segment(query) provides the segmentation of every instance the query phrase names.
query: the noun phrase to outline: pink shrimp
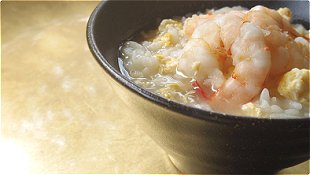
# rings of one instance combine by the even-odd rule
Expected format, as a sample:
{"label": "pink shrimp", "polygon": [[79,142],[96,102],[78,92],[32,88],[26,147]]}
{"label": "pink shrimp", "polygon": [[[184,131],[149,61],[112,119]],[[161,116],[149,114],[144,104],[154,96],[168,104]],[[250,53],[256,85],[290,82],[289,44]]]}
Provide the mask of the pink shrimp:
{"label": "pink shrimp", "polygon": [[249,23],[245,23],[240,30],[240,35],[237,39],[233,44],[231,49],[232,51],[233,64],[235,68],[232,76],[226,80],[222,87],[218,91],[215,95],[209,102],[214,110],[218,110],[223,112],[230,111],[244,103],[248,102],[254,97],[259,94],[262,89],[262,86],[267,76],[270,69],[271,61],[270,56],[270,52],[266,49],[266,45],[264,41],[264,35],[260,29],[254,25]]}
{"label": "pink shrimp", "polygon": [[[238,105],[240,105],[249,101],[261,91],[262,86],[270,68],[270,54],[266,47],[264,40],[264,34],[259,28],[252,24],[243,24],[243,16],[246,15],[242,12],[230,12],[220,16],[216,16],[207,20],[203,19],[204,22],[200,23],[194,30],[191,37],[194,38],[202,38],[213,50],[211,51],[217,60],[219,65],[226,60],[232,60],[230,65],[215,69],[202,72],[200,68],[197,73],[192,74],[209,98],[206,99],[213,109],[219,111],[230,111]],[[223,75],[229,66],[235,66],[234,72],[232,76],[226,80]],[[190,65],[191,59],[183,59],[183,64]],[[227,59],[221,59],[223,50],[227,52],[223,55]],[[215,78],[214,74],[222,76]],[[197,51],[192,51],[193,53],[197,54]],[[216,70],[216,74],[212,72]]]}
{"label": "pink shrimp", "polygon": [[[306,65],[309,65],[309,48],[308,44],[300,44],[308,41],[303,40],[295,41],[294,38],[300,36],[290,24],[288,20],[281,15],[276,10],[271,10],[261,6],[257,6],[248,11],[230,11],[226,13],[207,15],[195,16],[185,23],[184,29],[187,36],[191,38],[189,44],[185,48],[184,53],[181,57],[179,67],[182,72],[196,80],[195,84],[195,88],[199,87],[199,93],[215,111],[230,112],[240,109],[240,105],[247,103],[260,94],[261,91],[268,78],[281,75],[294,67],[302,68]],[[200,69],[192,69],[194,64],[200,66]],[[208,65],[211,60],[217,64]],[[228,73],[230,69],[234,69],[232,73]],[[193,43],[192,39],[199,41]],[[202,68],[208,68],[207,70]]]}
{"label": "pink shrimp", "polygon": [[294,37],[298,37],[301,36],[292,26],[288,20],[282,16],[279,12],[272,9],[267,8],[262,6],[255,6],[248,12],[244,19],[245,22],[250,22],[258,26],[263,29],[267,30],[271,27],[275,27],[276,26],[280,29],[284,31],[287,31],[290,35]]}

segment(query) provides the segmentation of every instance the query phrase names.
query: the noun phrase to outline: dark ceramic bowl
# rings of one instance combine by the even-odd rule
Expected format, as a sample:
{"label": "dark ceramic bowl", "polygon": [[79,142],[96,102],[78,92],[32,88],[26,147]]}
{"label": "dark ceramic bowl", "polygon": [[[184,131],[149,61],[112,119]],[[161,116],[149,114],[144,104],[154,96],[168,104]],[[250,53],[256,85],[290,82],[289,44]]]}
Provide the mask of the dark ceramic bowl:
{"label": "dark ceramic bowl", "polygon": [[309,24],[309,3],[305,1],[290,2],[286,1],[264,1],[260,2],[232,1],[200,1],[196,2],[190,1],[107,1],[99,4],[90,17],[87,28],[87,37],[89,46],[94,56],[107,74],[117,93],[126,103],[140,127],[159,145],[165,150],[175,165],[183,173],[272,173],[287,167],[295,165],[309,159],[309,118],[297,119],[266,119],[228,115],[196,109],[167,100],[143,89],[133,83],[120,72],[118,64],[118,51],[120,44],[137,32],[152,26],[156,23],[156,18],[170,18],[174,16],[182,16],[190,12],[194,12],[208,8],[216,8],[239,5],[250,8],[258,4],[273,8],[288,7],[293,10],[295,19],[304,24]]}

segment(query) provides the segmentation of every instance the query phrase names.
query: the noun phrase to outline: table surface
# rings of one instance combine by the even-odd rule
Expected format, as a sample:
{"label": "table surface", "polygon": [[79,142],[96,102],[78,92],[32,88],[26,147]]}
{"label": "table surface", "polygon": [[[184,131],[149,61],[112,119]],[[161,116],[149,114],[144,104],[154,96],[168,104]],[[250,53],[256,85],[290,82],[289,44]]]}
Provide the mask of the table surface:
{"label": "table surface", "polygon": [[[1,54],[1,153],[1,171],[21,174],[26,172],[35,173],[152,173],[169,174],[178,172],[169,160],[165,152],[137,127],[127,114],[127,110],[122,101],[115,97],[115,92],[107,81],[104,72],[91,55],[86,42],[86,25],[89,15],[98,2],[66,2],[62,1],[58,2],[15,2],[2,2],[1,7]],[[293,173],[297,170],[309,170],[309,161],[302,164],[281,171],[282,174]]]}

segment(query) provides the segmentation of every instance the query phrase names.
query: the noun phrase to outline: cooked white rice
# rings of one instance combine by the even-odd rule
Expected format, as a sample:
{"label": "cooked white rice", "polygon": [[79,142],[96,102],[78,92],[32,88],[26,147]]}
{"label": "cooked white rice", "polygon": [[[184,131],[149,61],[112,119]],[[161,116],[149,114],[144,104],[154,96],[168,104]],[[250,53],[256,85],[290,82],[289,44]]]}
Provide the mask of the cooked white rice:
{"label": "cooked white rice", "polygon": [[247,114],[251,116],[255,116],[267,118],[280,118],[309,117],[309,106],[305,105],[303,105],[300,103],[296,101],[280,98],[274,97],[270,97],[268,88],[264,88],[260,95],[258,99],[253,100],[252,102],[242,105],[242,109],[245,115],[246,114]]}

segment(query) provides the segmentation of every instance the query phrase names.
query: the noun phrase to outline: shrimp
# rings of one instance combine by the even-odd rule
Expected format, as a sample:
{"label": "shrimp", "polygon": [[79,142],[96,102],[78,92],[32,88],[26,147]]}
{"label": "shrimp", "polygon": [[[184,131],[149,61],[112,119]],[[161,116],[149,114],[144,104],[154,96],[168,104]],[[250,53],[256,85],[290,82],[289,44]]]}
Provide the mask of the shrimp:
{"label": "shrimp", "polygon": [[200,38],[202,39],[206,42],[213,48],[218,49],[222,48],[222,46],[220,34],[220,29],[216,22],[215,18],[211,19],[213,20],[209,20],[204,22],[196,27],[191,36],[191,38]]}
{"label": "shrimp", "polygon": [[[185,71],[187,66],[197,61],[197,53],[203,53],[196,50],[187,49],[191,44],[184,47],[191,52],[184,54],[189,56],[183,56],[180,60],[179,69],[197,80],[209,98],[207,98],[208,102],[214,110],[220,110],[224,112],[223,109],[229,111],[239,105],[249,101],[259,93],[270,68],[270,54],[268,50],[265,50],[266,46],[264,42],[264,34],[259,28],[252,24],[244,24],[243,17],[245,16],[245,12],[239,12],[233,11],[228,13],[215,16],[211,18],[204,18],[200,19],[196,16],[195,20],[202,20],[202,22],[195,22],[184,24],[187,25],[196,25],[190,37],[197,39],[202,39],[208,47],[207,51],[199,56],[199,64],[203,63],[195,73],[189,73]],[[227,70],[231,66],[235,66],[234,72],[232,76],[226,80],[223,72]],[[216,64],[209,65],[206,60],[216,62]],[[207,53],[213,53],[211,58]],[[214,74],[218,76],[218,78],[214,78]],[[198,49],[198,42],[196,46]],[[202,45],[200,47],[206,47]]]}
{"label": "shrimp", "polygon": [[238,35],[241,26],[243,22],[243,17],[246,13],[242,11],[231,11],[223,14],[213,15],[206,15],[194,16],[185,22],[184,29],[186,34],[192,38],[201,38],[205,40],[210,46],[216,49],[222,49],[224,45],[227,51],[228,51],[233,42]]}
{"label": "shrimp", "polygon": [[206,14],[208,15],[202,15],[196,16],[198,15],[193,15],[191,18],[187,19],[184,23],[184,30],[183,28],[185,35],[186,36],[191,37],[192,33],[194,32],[195,28],[206,21],[210,20],[211,19],[215,17],[212,15]]}
{"label": "shrimp", "polygon": [[[203,18],[196,17],[191,19],[192,23],[185,24],[185,29],[189,25],[197,25],[190,36],[191,38],[202,39],[212,48],[213,52],[216,52],[217,58],[220,65],[220,69],[224,74],[228,74],[228,71],[232,64],[230,48],[235,39],[238,37],[240,28],[243,22],[242,18],[245,14],[241,11],[230,11],[229,13],[225,14],[214,15],[209,18],[201,17]],[[196,21],[195,23],[194,20],[200,20],[203,22]]]}
{"label": "shrimp", "polygon": [[183,52],[179,59],[180,59],[177,69],[187,76],[190,77],[194,77],[198,82],[207,86],[206,91],[207,95],[213,93],[211,89],[215,89],[219,88],[225,79],[223,74],[220,70],[220,66],[217,53],[212,50],[208,43],[201,39],[190,39],[187,43],[183,50]]}
{"label": "shrimp", "polygon": [[186,20],[184,26],[184,31],[185,35],[191,37],[191,36],[196,28],[198,26],[203,23],[207,21],[212,20],[216,17],[223,15],[224,15],[231,12],[242,16],[244,15],[246,9],[243,8],[239,6],[235,7],[231,7],[233,8],[227,7],[225,7],[215,11],[212,10],[210,11],[205,15],[194,15]]}
{"label": "shrimp", "polygon": [[264,34],[258,27],[253,24],[249,23],[244,23],[240,29],[240,35],[233,44],[231,48],[232,54],[233,64],[235,67],[234,71],[231,77],[227,79],[221,88],[220,87],[211,100],[209,100],[209,103],[214,110],[218,110],[223,112],[232,111],[237,107],[244,103],[248,102],[253,98],[260,93],[271,66],[271,59],[270,52],[266,49],[266,45],[264,39]]}
{"label": "shrimp", "polygon": [[217,23],[220,27],[221,29],[220,34],[223,45],[226,51],[229,51],[233,43],[239,35],[242,24],[244,23],[243,18],[245,16],[245,12],[243,11],[231,11],[231,12],[224,14],[222,17],[217,19]]}
{"label": "shrimp", "polygon": [[270,72],[270,76],[272,76],[272,77],[281,75],[285,73],[293,68],[301,68],[299,69],[305,68],[309,65],[309,43],[305,40],[303,38],[299,38],[308,43],[308,44],[301,44],[297,42],[290,36],[285,32],[282,32],[280,29],[276,28],[270,28],[268,32],[265,37],[266,42],[267,46],[270,51],[272,60],[271,58],[272,63]]}
{"label": "shrimp", "polygon": [[275,27],[276,26],[280,29],[286,31],[293,37],[299,37],[301,36],[291,25],[287,18],[285,18],[277,11],[258,5],[258,6],[253,7],[246,15],[246,17],[244,19],[245,22],[250,22],[258,26],[263,29],[267,30],[271,27]]}
{"label": "shrimp", "polygon": [[[300,69],[305,68],[309,69],[309,39],[301,34],[295,30],[289,22],[291,13],[289,9],[285,8],[277,11],[260,6],[256,6],[249,11],[246,16],[244,20],[252,23],[261,28],[265,35],[266,47],[270,52],[271,56],[271,68],[268,77],[265,82],[265,86],[270,88],[272,94],[273,92],[272,88],[276,87],[283,74],[289,71],[293,68],[298,68]],[[285,12],[284,14],[283,9]]]}
{"label": "shrimp", "polygon": [[303,68],[309,64],[309,42],[294,30],[285,16],[276,11],[261,6],[257,6],[248,11],[229,11],[225,13],[194,16],[184,23],[185,34],[190,38],[190,41],[185,47],[178,66],[178,69],[186,75],[196,80],[195,85],[202,89],[206,102],[216,111],[229,112],[236,111],[241,105],[250,101],[258,95],[259,95],[264,86],[275,77],[279,77],[294,67]]}

